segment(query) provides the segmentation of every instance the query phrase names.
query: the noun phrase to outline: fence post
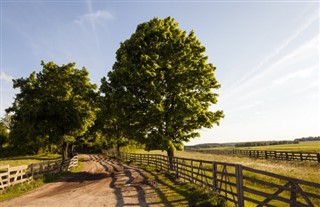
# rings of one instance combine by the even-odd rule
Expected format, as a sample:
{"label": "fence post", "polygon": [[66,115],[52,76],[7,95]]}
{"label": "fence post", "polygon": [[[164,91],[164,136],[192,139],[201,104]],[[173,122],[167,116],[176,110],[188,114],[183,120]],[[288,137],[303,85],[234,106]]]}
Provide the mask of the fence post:
{"label": "fence post", "polygon": [[142,165],[142,154],[140,154],[140,165]]}
{"label": "fence post", "polygon": [[320,153],[317,153],[317,162],[320,163]]}
{"label": "fence post", "polygon": [[176,164],[176,168],[175,166],[176,170],[175,168],[176,172],[176,178],[180,177],[179,176],[178,167],[178,158],[175,158]]}
{"label": "fence post", "polygon": [[191,160],[191,183],[194,183],[194,177],[193,164],[193,160]]}
{"label": "fence post", "polygon": [[218,190],[217,174],[216,171],[217,173],[217,166],[216,162],[212,162],[212,166],[213,180],[213,190],[216,191]]}
{"label": "fence post", "polygon": [[235,167],[236,175],[236,179],[237,191],[238,203],[238,207],[244,207],[244,201],[243,184],[243,178],[242,165],[237,165],[235,166],[236,168]]}
{"label": "fence post", "polygon": [[34,172],[33,167],[33,163],[29,166],[31,166],[31,177],[33,181],[33,174]]}
{"label": "fence post", "polygon": [[303,161],[303,156],[301,151],[300,154],[300,160]]}
{"label": "fence post", "polygon": [[11,178],[10,173],[11,175],[10,171],[10,167],[9,164],[7,169],[9,170],[7,171],[8,175],[7,173],[8,179],[8,186],[10,186],[11,180]]}
{"label": "fence post", "polygon": [[296,207],[297,205],[297,201],[296,188],[294,184],[291,184],[290,189],[291,190],[290,197],[290,207]]}

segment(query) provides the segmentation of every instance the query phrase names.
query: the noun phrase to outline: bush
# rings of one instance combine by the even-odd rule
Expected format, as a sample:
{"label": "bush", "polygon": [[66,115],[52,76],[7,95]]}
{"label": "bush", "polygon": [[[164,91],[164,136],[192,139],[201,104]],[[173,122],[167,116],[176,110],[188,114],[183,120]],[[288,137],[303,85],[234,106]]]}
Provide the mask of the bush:
{"label": "bush", "polygon": [[195,186],[190,184],[186,184],[189,186],[187,186],[189,194],[189,206],[192,207],[225,207],[226,205],[226,200],[221,196],[213,192],[209,191],[204,188]]}

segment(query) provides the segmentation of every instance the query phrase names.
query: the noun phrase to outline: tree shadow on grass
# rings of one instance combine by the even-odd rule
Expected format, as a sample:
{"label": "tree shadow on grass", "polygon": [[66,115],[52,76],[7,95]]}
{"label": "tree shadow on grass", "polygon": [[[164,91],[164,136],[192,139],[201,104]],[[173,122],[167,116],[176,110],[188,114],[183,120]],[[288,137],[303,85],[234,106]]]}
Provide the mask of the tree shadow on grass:
{"label": "tree shadow on grass", "polygon": [[[133,168],[142,178],[142,182],[141,180],[140,184],[150,186],[153,191],[158,195],[161,201],[162,202],[153,203],[149,203],[147,204],[154,205],[159,203],[163,204],[167,207],[172,207],[176,206],[175,203],[180,202],[184,202],[189,203],[187,198],[186,200],[187,195],[187,192],[168,184],[160,179],[158,173],[152,170],[149,170],[144,167],[144,171],[147,172],[155,178],[151,180],[148,179],[148,178],[143,172],[142,170],[136,167]],[[171,201],[168,199],[169,194],[162,189],[164,188],[168,189],[170,190],[172,194],[177,194],[185,198],[186,199],[183,199]],[[146,204],[145,195],[145,194],[143,190],[140,185],[135,185],[136,191],[137,189],[139,199],[143,200],[143,198]],[[122,165],[129,180],[126,182],[128,183],[132,182],[133,178],[132,179],[132,174],[129,170],[125,170],[130,168],[125,165],[121,163],[120,163],[118,163]],[[123,199],[119,198],[120,202],[118,203],[117,207],[124,206]],[[158,183],[159,184],[164,187],[158,187]],[[150,206],[148,205],[139,205],[142,206]],[[169,181],[174,182],[172,179]],[[169,177],[165,178],[169,180]],[[140,204],[142,203],[144,202],[140,202]]]}
{"label": "tree shadow on grass", "polygon": [[[159,176],[157,172],[157,171],[145,169],[147,168],[145,166],[143,169],[154,177],[154,181],[149,181],[150,185],[155,191],[164,203],[169,207],[173,207],[175,206],[174,203],[179,202],[184,202],[182,201],[188,202],[188,199],[184,199],[176,200],[173,202],[168,200],[167,196],[169,196],[164,192],[163,192],[161,188],[156,187],[157,185],[158,184],[159,184],[169,189],[175,193],[179,194],[181,196],[186,198],[188,196],[187,192],[176,187],[173,186],[177,186],[176,184],[172,185],[170,185],[163,181]],[[142,170],[137,169],[137,171],[139,174],[147,179],[147,177],[140,171]],[[167,176],[166,175],[166,179],[168,179],[172,182],[174,183],[175,182],[171,177]]]}

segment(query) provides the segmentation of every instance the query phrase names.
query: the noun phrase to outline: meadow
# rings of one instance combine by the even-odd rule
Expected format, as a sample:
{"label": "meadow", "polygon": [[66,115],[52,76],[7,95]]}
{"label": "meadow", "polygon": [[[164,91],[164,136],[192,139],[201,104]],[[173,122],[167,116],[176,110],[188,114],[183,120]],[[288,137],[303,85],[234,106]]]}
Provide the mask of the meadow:
{"label": "meadow", "polygon": [[[210,154],[197,152],[185,151],[176,151],[175,154],[176,157],[195,159],[210,161],[224,162],[228,163],[239,164],[252,168],[265,171],[274,173],[285,176],[304,180],[317,183],[320,183],[319,175],[320,173],[320,163],[312,162],[307,162],[275,160],[253,159],[254,158],[236,156],[224,155]],[[158,150],[147,151],[143,150],[133,150],[132,153],[153,154],[160,154],[166,156],[166,152]]]}
{"label": "meadow", "polygon": [[11,167],[16,166],[25,165],[47,161],[56,160],[61,158],[61,155],[57,154],[40,154],[38,155],[22,156],[8,157],[4,158],[0,158],[0,166],[6,165],[10,165]]}
{"label": "meadow", "polygon": [[[265,172],[269,172],[284,176],[312,182],[315,183],[320,184],[319,175],[320,171],[320,167],[319,163],[302,162],[292,161],[265,160],[261,159],[253,159],[245,157],[230,156],[224,155],[209,154],[197,152],[183,151],[178,151],[174,153],[176,157],[193,159],[194,160],[203,160],[237,164]],[[245,186],[263,193],[273,194],[277,189],[282,188],[279,186],[284,186],[287,181],[282,180],[277,178],[262,174],[253,173],[249,171],[245,170],[243,175],[247,178],[244,181]],[[152,151],[148,152],[143,150],[132,150],[131,153],[144,154],[161,154],[166,156],[166,153],[161,151]],[[208,170],[204,174],[211,179],[212,176],[212,169],[211,164],[204,164],[203,166]],[[250,198],[261,202],[264,198],[248,192],[244,195]],[[308,192],[318,195],[320,188],[305,187],[301,187]],[[277,206],[282,206],[285,204],[273,199],[270,204]],[[290,199],[290,195],[289,191],[285,191],[279,196],[284,196],[285,198]],[[265,181],[275,184],[273,187],[267,186],[262,183]],[[316,199],[312,198],[315,206],[320,205],[320,201]],[[245,206],[257,206],[247,201],[245,201]],[[231,166],[227,168],[229,173],[235,173]],[[229,182],[235,183],[236,182],[235,178],[229,177]],[[250,178],[261,180],[261,183],[250,180]],[[302,197],[298,197],[299,202],[304,202]],[[235,192],[236,188],[232,186],[233,192]],[[160,160],[155,162],[159,164]],[[274,188],[274,186],[278,186],[279,188]],[[223,169],[217,169],[221,171]]]}
{"label": "meadow", "polygon": [[271,151],[298,152],[307,152],[320,153],[320,141],[303,141],[305,142],[300,142],[297,144],[292,144],[272,145],[261,146],[247,147],[222,147],[208,148],[204,148],[200,150],[235,150],[233,149],[242,150],[256,150]]}

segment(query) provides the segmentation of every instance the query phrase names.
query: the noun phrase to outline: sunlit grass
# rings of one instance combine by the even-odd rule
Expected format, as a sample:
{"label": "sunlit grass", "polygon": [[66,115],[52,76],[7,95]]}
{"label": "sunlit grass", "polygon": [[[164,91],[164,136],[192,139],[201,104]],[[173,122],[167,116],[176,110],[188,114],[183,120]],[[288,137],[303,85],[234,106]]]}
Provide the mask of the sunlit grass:
{"label": "sunlit grass", "polygon": [[[269,160],[255,159],[244,157],[229,156],[223,155],[208,154],[196,152],[178,151],[174,153],[176,157],[193,159],[200,160],[214,161],[227,163],[242,164],[240,165],[260,170],[270,172],[288,177],[291,177],[299,179],[313,182],[320,183],[319,176],[320,171],[319,164],[314,162],[286,161]],[[287,181],[282,181],[279,179],[260,174],[244,171],[244,175],[250,177],[254,177],[259,180],[270,182],[281,186],[285,185]],[[277,189],[246,180],[245,179],[244,184],[249,187],[255,189],[259,191],[268,193],[273,194]],[[159,154],[166,155],[166,153],[161,151],[152,151],[148,152],[143,150],[137,150],[133,153],[150,154]],[[315,189],[311,187],[300,186],[302,189],[306,188],[307,192],[312,192],[316,194],[320,193],[319,189]],[[245,193],[248,196],[254,199],[262,201],[264,198],[256,195]],[[290,199],[290,192],[283,192],[281,196]],[[235,169],[231,167],[227,167],[227,172],[234,174]],[[270,202],[276,206],[282,206],[283,203],[276,201]],[[203,167],[208,169],[212,169],[211,164],[204,164]],[[208,171],[204,173],[211,178],[212,176],[212,172]],[[230,177],[230,182],[235,183],[235,178]],[[246,201],[246,206],[256,206],[251,203],[251,204]],[[199,166],[199,162],[195,162],[193,166]],[[186,161],[185,164],[190,166],[190,161]],[[319,200],[314,200],[315,204],[319,204]],[[232,187],[233,192],[236,192],[236,188]],[[303,198],[297,198],[304,203]],[[221,167],[218,166],[218,170],[221,171]],[[209,183],[213,183],[210,180]],[[190,173],[186,172],[188,173],[190,177]]]}
{"label": "sunlit grass", "polygon": [[320,153],[320,141],[304,141],[306,142],[301,142],[298,144],[292,144],[272,145],[263,146],[247,147],[224,147],[208,148],[204,148],[200,150],[235,150],[233,149],[240,150],[254,150],[273,151],[293,152],[305,152]]}
{"label": "sunlit grass", "polygon": [[[152,166],[137,163],[133,163],[140,168],[145,170],[145,173],[150,183],[152,183],[152,189],[156,192],[157,196],[153,197],[153,203],[158,203],[157,207],[158,206],[168,207],[178,207],[201,206],[214,206],[211,204],[215,202],[217,203],[216,207],[220,206],[221,207],[226,205],[223,198],[219,196],[215,195],[211,195],[212,192],[207,191],[194,185],[176,181],[173,175],[157,169]],[[208,202],[207,204],[201,205],[196,205],[193,203],[200,203]],[[212,201],[208,201],[209,198]]]}
{"label": "sunlit grass", "polygon": [[[320,163],[314,162],[287,161],[281,160],[273,160],[257,159],[246,157],[242,157],[223,155],[209,154],[197,152],[183,151],[176,151],[175,154],[176,157],[196,159],[202,160],[222,162],[238,164],[252,168],[265,171],[272,172],[277,174],[295,178],[317,183],[320,183],[319,175],[320,173]],[[161,154],[166,156],[166,152],[163,152],[159,150],[147,151],[139,149],[141,150],[136,150],[132,153],[155,154]]]}
{"label": "sunlit grass", "polygon": [[38,155],[22,156],[21,156],[5,158],[1,158],[0,161],[0,166],[6,165],[15,166],[25,165],[47,161],[56,160],[61,158],[61,155],[57,154],[42,154]]}

